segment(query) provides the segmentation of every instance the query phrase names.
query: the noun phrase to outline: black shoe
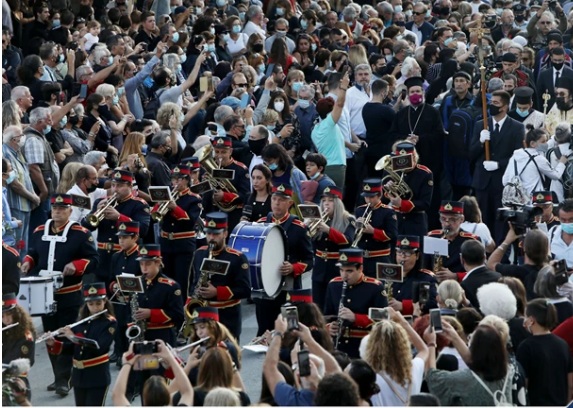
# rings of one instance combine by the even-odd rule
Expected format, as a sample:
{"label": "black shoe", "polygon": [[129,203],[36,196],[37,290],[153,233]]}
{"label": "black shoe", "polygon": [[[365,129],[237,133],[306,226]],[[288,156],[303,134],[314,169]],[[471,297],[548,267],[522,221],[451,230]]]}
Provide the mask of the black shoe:
{"label": "black shoe", "polygon": [[112,363],[117,362],[119,357],[118,356],[115,352],[113,353],[109,356],[109,361]]}
{"label": "black shoe", "polygon": [[47,391],[55,391],[56,389],[56,385],[55,380],[54,382],[48,385],[47,387]]}
{"label": "black shoe", "polygon": [[60,386],[59,385],[56,389],[56,394],[60,396],[64,397],[68,395],[70,390],[68,386],[64,385]]}

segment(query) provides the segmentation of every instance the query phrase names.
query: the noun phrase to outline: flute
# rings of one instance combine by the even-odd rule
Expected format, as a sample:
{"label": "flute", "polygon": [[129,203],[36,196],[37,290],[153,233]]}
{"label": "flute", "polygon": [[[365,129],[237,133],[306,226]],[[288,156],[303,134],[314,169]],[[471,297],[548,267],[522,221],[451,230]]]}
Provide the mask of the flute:
{"label": "flute", "polygon": [[19,325],[19,322],[18,322],[11,324],[4,327],[2,327],[2,332],[9,329]]}
{"label": "flute", "polygon": [[[36,340],[36,344],[44,341],[50,338],[56,337],[60,335],[64,328],[61,328],[53,332],[51,332],[45,333]],[[92,320],[100,315],[105,314],[108,310],[109,309],[104,309],[104,310],[89,316],[81,320],[70,325],[68,327],[72,328],[81,324],[88,321]]]}

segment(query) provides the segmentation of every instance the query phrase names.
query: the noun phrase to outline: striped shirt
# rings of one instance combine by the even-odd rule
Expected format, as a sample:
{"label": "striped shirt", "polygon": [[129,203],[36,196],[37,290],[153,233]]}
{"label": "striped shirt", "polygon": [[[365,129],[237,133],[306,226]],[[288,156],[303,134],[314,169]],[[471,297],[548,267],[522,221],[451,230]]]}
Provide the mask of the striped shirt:
{"label": "striped shirt", "polygon": [[[34,191],[33,186],[29,172],[27,163],[21,150],[15,150],[7,144],[3,144],[2,149],[4,158],[10,162],[13,169],[17,175],[16,180],[20,182],[24,187],[27,190],[31,192]],[[24,212],[30,212],[32,209],[31,203],[28,199],[17,194],[9,187],[7,196],[10,209],[15,209]]]}

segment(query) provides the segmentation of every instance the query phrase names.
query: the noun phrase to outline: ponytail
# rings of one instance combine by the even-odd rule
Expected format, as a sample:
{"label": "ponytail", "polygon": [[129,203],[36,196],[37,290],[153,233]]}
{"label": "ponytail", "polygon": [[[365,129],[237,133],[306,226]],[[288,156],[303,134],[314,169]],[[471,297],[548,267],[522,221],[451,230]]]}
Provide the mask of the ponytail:
{"label": "ponytail", "polygon": [[543,298],[539,298],[531,301],[527,304],[526,311],[526,315],[534,318],[537,323],[541,326],[546,329],[551,330],[556,326],[558,322],[557,317],[557,312],[554,305],[548,302],[548,300]]}

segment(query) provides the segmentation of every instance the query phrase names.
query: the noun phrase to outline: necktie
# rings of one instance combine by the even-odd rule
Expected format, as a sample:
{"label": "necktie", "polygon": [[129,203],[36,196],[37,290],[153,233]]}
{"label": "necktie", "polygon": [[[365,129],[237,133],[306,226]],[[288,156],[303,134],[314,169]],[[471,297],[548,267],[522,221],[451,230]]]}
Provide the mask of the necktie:
{"label": "necktie", "polygon": [[496,136],[499,136],[500,128],[499,123],[497,123],[496,122],[494,132],[492,133]]}
{"label": "necktie", "polygon": [[556,86],[557,83],[559,79],[560,74],[559,71],[556,71],[555,80],[554,86]]}

